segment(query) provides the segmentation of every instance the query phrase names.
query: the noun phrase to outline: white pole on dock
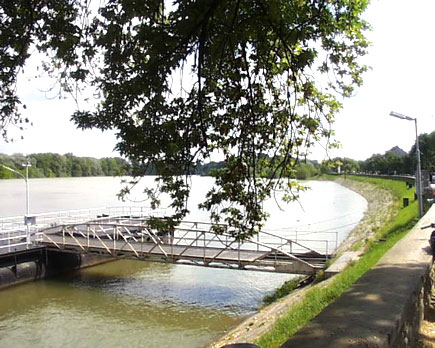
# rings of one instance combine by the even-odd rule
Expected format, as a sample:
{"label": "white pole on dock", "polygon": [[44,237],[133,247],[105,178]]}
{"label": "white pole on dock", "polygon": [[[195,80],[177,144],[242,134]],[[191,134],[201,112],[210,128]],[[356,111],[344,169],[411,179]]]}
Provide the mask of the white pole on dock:
{"label": "white pole on dock", "polygon": [[29,191],[28,174],[28,168],[32,166],[30,162],[27,158],[26,162],[21,165],[26,168],[26,174],[25,176],[20,172],[14,169],[9,167],[2,164],[0,164],[0,166],[18,175],[25,180],[26,190],[26,214],[24,218],[24,222],[26,226],[26,238],[27,248],[30,243],[30,231],[29,226],[30,222],[29,218],[30,212],[30,195]]}
{"label": "white pole on dock", "polygon": [[24,179],[25,180],[26,188],[26,216],[29,216],[30,212],[30,202],[29,193],[28,174],[28,168],[31,167],[31,164],[28,159],[27,162],[21,165],[26,168],[26,174],[25,176],[20,172],[16,170],[2,164],[0,164],[0,166],[18,175]]}

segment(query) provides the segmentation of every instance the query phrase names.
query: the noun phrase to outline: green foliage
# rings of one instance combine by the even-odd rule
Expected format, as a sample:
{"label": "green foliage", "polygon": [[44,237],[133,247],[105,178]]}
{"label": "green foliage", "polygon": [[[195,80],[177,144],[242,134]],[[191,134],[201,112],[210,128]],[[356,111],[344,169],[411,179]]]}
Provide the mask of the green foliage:
{"label": "green foliage", "polygon": [[387,153],[383,155],[376,154],[372,156],[368,159],[364,161],[360,162],[360,166],[363,171],[368,173],[389,174],[409,174],[414,172],[416,170],[412,166],[412,162],[409,156],[399,157],[393,153]]}
{"label": "green foliage", "polygon": [[328,173],[332,171],[336,172],[340,166],[342,174],[343,173],[348,174],[352,173],[357,172],[360,170],[360,166],[358,162],[352,159],[348,158],[336,158],[328,160],[322,162],[321,168],[321,172],[325,174],[326,173]]}
{"label": "green foliage", "polygon": [[304,278],[302,277],[295,277],[290,280],[286,281],[283,285],[275,290],[273,294],[269,295],[266,295],[263,300],[264,304],[266,304],[267,305],[277,301],[277,300],[286,296],[296,289],[299,285],[300,281]]}
{"label": "green foliage", "polygon": [[[61,155],[50,153],[41,153],[37,154],[31,154],[25,158],[22,154],[17,154],[10,156],[0,154],[0,163],[25,175],[22,164],[29,160],[32,165],[29,169],[29,178],[35,178],[64,177],[99,176],[117,176],[130,175],[131,171],[131,167],[128,162],[121,158],[108,158],[98,159],[86,157],[77,157],[70,154]],[[0,179],[15,178],[19,176],[0,166]]]}
{"label": "green foliage", "polygon": [[[4,1],[0,8],[0,77],[1,127],[4,134],[6,124],[22,122],[19,111],[20,101],[15,92],[16,77],[31,52],[38,51],[50,57],[43,67],[57,79],[65,92],[80,92],[103,96],[101,100],[83,97],[90,102],[71,116],[74,122],[81,128],[116,129],[119,142],[116,150],[136,165],[135,175],[145,174],[150,167],[159,173],[159,188],[173,197],[174,220],[182,219],[187,212],[185,205],[190,189],[189,181],[177,177],[182,174],[191,173],[197,164],[210,160],[211,153],[219,153],[224,159],[225,167],[215,171],[216,185],[208,193],[201,207],[209,211],[213,223],[229,223],[243,238],[259,230],[266,216],[261,204],[276,189],[286,189],[291,195],[290,180],[276,181],[284,177],[292,177],[300,157],[305,158],[313,144],[322,140],[330,144],[330,124],[341,107],[338,97],[351,95],[354,88],[362,83],[362,74],[368,69],[357,61],[365,53],[368,43],[362,34],[369,26],[361,17],[370,0],[293,1],[281,0],[205,0],[168,2],[159,0],[137,1],[124,0],[100,1],[70,0],[49,1],[41,0]],[[73,163],[71,171],[75,175],[88,175],[88,164]],[[261,161],[266,154],[271,161]],[[190,76],[180,82],[180,76]],[[52,168],[44,174],[53,174]]]}
{"label": "green foliage", "polygon": [[[416,161],[415,144],[406,156],[400,157],[391,152],[388,152],[383,155],[376,154],[364,161],[360,162],[361,170],[368,173],[389,174],[411,174],[415,173],[416,167]],[[435,131],[429,134],[423,134],[419,135],[419,145],[421,156],[421,168],[431,171],[435,171]]]}
{"label": "green foliage", "polygon": [[225,167],[225,162],[215,162],[213,161],[202,165],[198,164],[195,169],[195,174],[204,175],[214,176],[214,174],[216,171]]}
{"label": "green foliage", "polygon": [[0,179],[7,179],[14,178],[14,173],[4,168],[1,168],[0,166]]}
{"label": "green foliage", "polygon": [[[275,348],[279,347],[300,329],[319,314],[324,308],[334,301],[356,281],[379,261],[381,257],[411,229],[417,220],[418,215],[416,201],[411,205],[402,209],[396,204],[397,215],[393,217],[391,221],[386,221],[382,227],[379,236],[386,240],[381,243],[373,241],[370,243],[367,251],[360,260],[353,263],[333,279],[332,283],[326,286],[320,286],[307,290],[306,296],[298,303],[291,308],[282,318],[278,320],[270,331],[258,339],[255,343],[264,348]],[[355,179],[372,182],[385,188],[390,188],[397,199],[401,197],[399,193],[400,189],[395,183],[404,184],[401,182],[378,179],[355,177]]]}
{"label": "green foliage", "polygon": [[366,182],[374,184],[384,189],[388,190],[392,193],[395,198],[396,205],[401,205],[402,199],[406,197],[411,201],[413,200],[414,191],[407,186],[406,183],[400,180],[386,179],[373,177],[357,176],[350,176],[351,180]]}
{"label": "green foliage", "polygon": [[[421,134],[419,137],[419,147],[421,155],[421,163],[422,169],[430,170],[431,171],[435,171],[435,131],[429,134]],[[416,159],[415,152],[415,144],[409,154],[411,164],[412,168],[415,168],[415,157]]]}
{"label": "green foliage", "polygon": [[312,162],[305,162],[307,163],[302,163],[297,166],[295,173],[295,178],[301,180],[305,180],[313,177],[320,174],[320,169]]}

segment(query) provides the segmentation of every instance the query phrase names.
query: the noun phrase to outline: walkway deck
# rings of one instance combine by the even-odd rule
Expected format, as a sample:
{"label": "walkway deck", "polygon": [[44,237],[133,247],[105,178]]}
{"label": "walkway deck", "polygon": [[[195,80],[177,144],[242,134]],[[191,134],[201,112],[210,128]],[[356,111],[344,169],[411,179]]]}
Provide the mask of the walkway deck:
{"label": "walkway deck", "polygon": [[[301,239],[297,232],[286,236],[282,230],[279,235],[263,231],[248,240],[239,241],[233,237],[238,233],[225,225],[219,226],[223,233],[215,234],[213,224],[205,222],[194,222],[184,221],[171,231],[159,231],[150,227],[150,211],[141,206],[127,207],[123,206],[37,214],[26,220],[23,216],[0,218],[0,256],[7,257],[17,252],[41,247],[79,253],[105,254],[117,258],[132,258],[150,261],[191,264],[201,266],[300,274],[311,274],[325,268],[326,261],[332,257],[338,241],[338,233],[311,233],[312,239]],[[164,218],[164,214],[152,212],[152,218]]]}
{"label": "walkway deck", "polygon": [[[160,262],[194,264],[200,266],[223,268],[250,269],[269,271],[275,271],[283,273],[294,273],[309,274],[313,273],[313,267],[307,261],[315,260],[308,257],[306,262],[301,255],[295,256],[296,260],[289,257],[282,257],[275,261],[269,252],[249,250],[225,250],[224,248],[202,247],[197,247],[193,246],[189,247],[176,245],[161,245],[157,248],[155,244],[133,242],[127,243],[118,243],[114,248],[109,241],[105,246],[97,239],[91,240],[81,237],[73,237],[52,236],[48,238],[44,236],[41,244],[47,247],[51,248],[84,253],[90,253],[105,254],[120,258],[124,257],[138,259]],[[324,269],[323,257],[319,257],[316,261],[315,266],[319,269]],[[56,243],[60,247],[55,247]]]}
{"label": "walkway deck", "polygon": [[252,239],[244,241],[238,241],[229,233],[223,233],[218,235],[211,231],[211,224],[192,222],[176,228],[170,233],[163,234],[148,227],[146,218],[135,218],[123,217],[80,223],[54,226],[41,231],[39,244],[51,249],[60,249],[64,251],[83,253],[105,254],[117,258],[132,258],[159,262],[191,264],[210,267],[240,269],[299,274],[311,274],[325,267],[326,261],[329,257],[294,241],[263,232]]}
{"label": "walkway deck", "polygon": [[403,325],[406,318],[407,311],[419,292],[424,278],[432,261],[432,255],[428,242],[432,229],[421,229],[421,227],[435,222],[435,206],[432,206],[431,210],[422,218],[415,228],[411,231],[399,242],[379,261],[377,265],[364,275],[335,302],[329,306],[310,323],[303,328],[281,347],[284,348],[317,348],[332,347],[336,348],[361,347],[386,347],[397,346],[395,341],[398,336],[397,334]]}

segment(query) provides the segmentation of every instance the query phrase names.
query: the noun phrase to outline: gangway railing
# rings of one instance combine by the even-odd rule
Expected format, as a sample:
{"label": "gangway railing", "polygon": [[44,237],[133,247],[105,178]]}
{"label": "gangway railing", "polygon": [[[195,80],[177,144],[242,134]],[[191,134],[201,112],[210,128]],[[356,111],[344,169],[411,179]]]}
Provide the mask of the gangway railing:
{"label": "gangway railing", "polygon": [[[321,232],[322,236],[329,235],[333,236],[328,239],[321,239],[317,238],[315,239],[299,238],[297,232],[295,235],[283,234],[279,234],[263,230],[251,238],[251,240],[255,240],[259,243],[264,243],[269,245],[282,246],[287,245],[290,253],[296,252],[297,253],[310,251],[328,255],[334,253],[338,245],[338,232]],[[182,221],[178,229],[180,231],[192,232],[196,229],[203,230],[207,230],[211,231],[213,227],[217,225],[207,222],[202,222]],[[228,227],[224,224],[220,224],[221,227]],[[301,234],[305,237],[307,233]],[[311,235],[316,233],[314,232],[310,232]]]}
{"label": "gangway railing", "polygon": [[234,237],[234,231],[224,231],[216,234],[213,229],[214,224],[203,222],[184,222],[170,231],[157,231],[150,226],[148,218],[125,217],[111,217],[85,222],[52,226],[42,230],[42,239],[39,244],[54,248],[83,253],[99,253],[106,254],[116,257],[130,257],[162,262],[195,264],[200,266],[232,268],[307,274],[312,273],[323,267],[330,256],[325,253],[328,249],[328,241],[315,241],[327,245],[321,251],[275,234],[266,232],[261,232],[250,239],[240,240]]}
{"label": "gangway railing", "polygon": [[[109,216],[135,216],[139,217],[150,216],[151,210],[149,207],[137,206],[111,206],[109,207],[99,207],[95,208],[71,210],[31,214],[29,217],[23,216],[4,217],[0,219],[0,254],[12,252],[18,250],[32,248],[40,240],[41,236],[40,230],[49,227],[55,226],[61,224],[76,223],[85,221],[103,219]],[[152,216],[164,216],[164,210],[153,210]]]}
{"label": "gangway railing", "polygon": [[127,254],[137,258],[157,258],[164,262],[191,263],[210,266],[217,263],[224,267],[278,269],[294,270],[295,267],[287,267],[291,263],[297,263],[302,272],[310,272],[321,264],[325,264],[333,252],[337,240],[325,239],[300,239],[270,232],[263,231],[249,239],[241,241],[233,238],[237,231],[232,231],[225,225],[217,226],[225,232],[218,234],[214,232],[215,225],[209,222],[183,221],[174,230],[164,234],[151,228],[149,224],[149,217],[165,217],[165,211],[157,212],[145,207],[135,206],[119,206],[33,214],[32,224],[26,223],[23,216],[4,218],[0,218],[0,254],[47,245],[60,249],[71,248],[76,252],[97,252],[109,254],[115,257],[122,257]]}

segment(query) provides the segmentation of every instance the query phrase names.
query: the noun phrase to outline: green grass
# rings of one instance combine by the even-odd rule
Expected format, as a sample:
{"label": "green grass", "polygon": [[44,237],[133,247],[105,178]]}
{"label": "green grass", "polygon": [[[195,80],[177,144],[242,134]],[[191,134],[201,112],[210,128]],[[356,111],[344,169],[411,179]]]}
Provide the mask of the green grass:
{"label": "green grass", "polygon": [[298,287],[299,283],[303,278],[304,277],[296,277],[294,278],[289,280],[285,282],[282,286],[278,288],[270,295],[266,295],[263,299],[263,303],[267,305],[272,303],[278,300],[279,299],[284,297],[289,294]]}
{"label": "green grass", "polygon": [[330,284],[326,286],[318,286],[308,290],[303,300],[291,308],[282,318],[278,320],[270,331],[258,339],[255,343],[262,348],[270,348],[279,347],[300,329],[316,316],[328,305],[333,302],[347,289],[365,273],[375,265],[383,255],[413,227],[417,220],[418,215],[416,202],[411,203],[408,207],[402,208],[401,204],[403,197],[413,198],[413,190],[408,190],[404,182],[374,178],[356,177],[350,177],[354,180],[369,182],[391,191],[394,197],[395,202],[394,207],[395,211],[395,215],[390,221],[386,221],[377,232],[377,240],[368,241],[366,252],[359,260],[353,263],[342,272],[334,278]]}

